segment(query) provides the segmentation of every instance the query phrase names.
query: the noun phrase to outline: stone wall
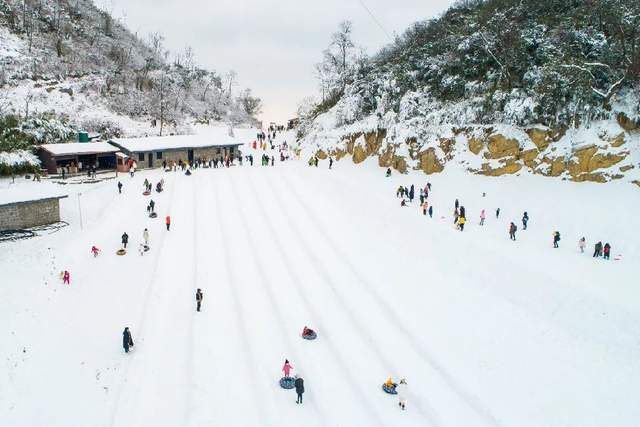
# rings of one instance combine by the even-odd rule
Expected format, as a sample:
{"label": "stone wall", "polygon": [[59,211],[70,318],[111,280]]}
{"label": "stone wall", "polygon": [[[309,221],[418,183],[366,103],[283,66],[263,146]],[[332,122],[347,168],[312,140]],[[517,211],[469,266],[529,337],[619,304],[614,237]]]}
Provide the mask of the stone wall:
{"label": "stone wall", "polygon": [[0,231],[5,230],[20,229],[60,222],[59,198],[49,198],[39,200],[13,203],[0,205]]}

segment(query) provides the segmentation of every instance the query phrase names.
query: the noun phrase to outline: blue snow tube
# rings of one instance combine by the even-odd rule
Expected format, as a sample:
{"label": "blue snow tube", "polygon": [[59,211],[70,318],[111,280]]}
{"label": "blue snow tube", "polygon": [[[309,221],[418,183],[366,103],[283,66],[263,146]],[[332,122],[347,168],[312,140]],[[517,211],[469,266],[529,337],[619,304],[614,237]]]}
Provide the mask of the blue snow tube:
{"label": "blue snow tube", "polygon": [[305,335],[303,333],[302,338],[308,340],[313,340],[317,338],[317,335],[315,331],[311,331],[311,332]]}
{"label": "blue snow tube", "polygon": [[285,389],[293,389],[295,386],[295,382],[294,378],[290,377],[282,377],[279,382],[281,387]]}
{"label": "blue snow tube", "polygon": [[394,395],[398,393],[397,392],[395,386],[389,387],[385,384],[382,385],[382,390],[387,393],[390,394]]}

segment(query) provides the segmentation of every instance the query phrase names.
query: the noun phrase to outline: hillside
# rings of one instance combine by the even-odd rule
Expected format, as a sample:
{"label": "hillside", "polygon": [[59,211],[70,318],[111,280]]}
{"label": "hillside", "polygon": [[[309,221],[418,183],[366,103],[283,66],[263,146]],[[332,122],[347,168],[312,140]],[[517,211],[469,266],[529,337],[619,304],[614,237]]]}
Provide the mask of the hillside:
{"label": "hillside", "polygon": [[88,0],[0,0],[0,152],[17,152],[28,149],[37,143],[61,142],[74,138],[79,130],[99,133],[106,137],[189,132],[189,123],[219,121],[231,122],[235,124],[255,122],[254,116],[260,111],[260,99],[252,96],[250,90],[236,88],[236,77],[234,72],[223,73],[198,67],[192,50],[187,48],[182,52],[171,54],[164,48],[164,37],[158,33],[142,38],[131,33],[126,27]]}
{"label": "hillside", "polygon": [[454,166],[483,175],[531,173],[579,181],[605,182],[619,178],[637,182],[640,141],[640,7],[637,2],[598,0],[588,2],[490,0],[459,2],[437,19],[417,23],[373,57],[364,59],[356,53],[355,43],[345,45],[345,67],[330,69],[331,48],[336,48],[336,34],[318,69],[330,71],[321,75],[323,101],[302,110],[299,135],[308,154],[334,155],[339,159],[349,155],[357,164],[370,156],[378,157],[380,166],[401,170],[420,169],[429,175]]}

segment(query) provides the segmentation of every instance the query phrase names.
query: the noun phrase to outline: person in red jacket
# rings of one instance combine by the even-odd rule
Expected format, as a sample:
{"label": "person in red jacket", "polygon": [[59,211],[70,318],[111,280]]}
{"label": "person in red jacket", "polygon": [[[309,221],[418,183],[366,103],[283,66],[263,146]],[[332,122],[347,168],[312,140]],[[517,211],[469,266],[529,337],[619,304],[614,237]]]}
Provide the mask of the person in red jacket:
{"label": "person in red jacket", "polygon": [[92,245],[91,251],[94,257],[97,257],[100,251],[95,245],[93,247]]}
{"label": "person in red jacket", "polygon": [[171,230],[170,229],[171,221],[171,217],[168,215],[167,214],[165,222],[166,224],[167,231]]}

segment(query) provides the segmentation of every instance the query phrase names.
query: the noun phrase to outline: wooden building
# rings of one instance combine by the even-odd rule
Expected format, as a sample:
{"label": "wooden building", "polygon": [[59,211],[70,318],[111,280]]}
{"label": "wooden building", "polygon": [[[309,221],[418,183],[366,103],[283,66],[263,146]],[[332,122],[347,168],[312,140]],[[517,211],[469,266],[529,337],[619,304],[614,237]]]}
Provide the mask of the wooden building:
{"label": "wooden building", "polygon": [[120,150],[107,142],[88,142],[86,143],[74,143],[44,144],[37,147],[37,154],[42,163],[43,167],[51,174],[61,174],[64,167],[66,173],[80,173],[86,170],[90,167],[94,167],[99,170],[116,170],[116,153]]}

